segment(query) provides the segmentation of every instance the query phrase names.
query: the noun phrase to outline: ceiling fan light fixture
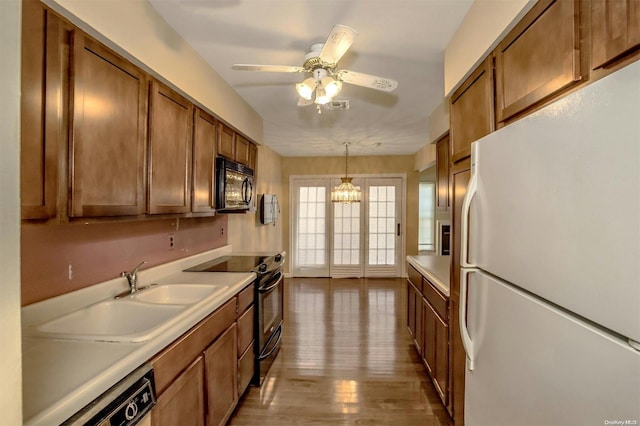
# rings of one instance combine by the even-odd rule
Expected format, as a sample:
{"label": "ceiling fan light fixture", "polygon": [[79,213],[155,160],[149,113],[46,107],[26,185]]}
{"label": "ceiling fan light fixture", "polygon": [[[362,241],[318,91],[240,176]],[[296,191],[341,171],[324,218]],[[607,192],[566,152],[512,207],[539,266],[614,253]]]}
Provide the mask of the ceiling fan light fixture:
{"label": "ceiling fan light fixture", "polygon": [[310,77],[305,80],[301,83],[296,84],[296,91],[303,99],[307,100],[311,100],[313,95],[316,88],[317,83],[314,78]]}
{"label": "ceiling fan light fixture", "polygon": [[341,92],[342,88],[342,83],[332,77],[325,77],[322,81],[322,85],[326,91],[326,95],[333,99],[336,96]]}

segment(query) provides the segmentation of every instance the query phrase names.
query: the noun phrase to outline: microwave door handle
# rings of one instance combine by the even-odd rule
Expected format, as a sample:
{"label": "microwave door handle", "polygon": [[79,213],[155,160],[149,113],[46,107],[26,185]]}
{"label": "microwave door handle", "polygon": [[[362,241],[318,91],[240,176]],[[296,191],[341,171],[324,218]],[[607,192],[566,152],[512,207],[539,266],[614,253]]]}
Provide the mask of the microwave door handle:
{"label": "microwave door handle", "polygon": [[248,206],[251,202],[253,197],[253,186],[251,180],[248,178],[246,178],[246,187],[245,194],[244,199],[245,197],[245,202]]}
{"label": "microwave door handle", "polygon": [[246,178],[245,178],[242,183],[241,191],[242,195],[242,199],[244,203],[246,203],[246,199],[247,185],[248,182]]}

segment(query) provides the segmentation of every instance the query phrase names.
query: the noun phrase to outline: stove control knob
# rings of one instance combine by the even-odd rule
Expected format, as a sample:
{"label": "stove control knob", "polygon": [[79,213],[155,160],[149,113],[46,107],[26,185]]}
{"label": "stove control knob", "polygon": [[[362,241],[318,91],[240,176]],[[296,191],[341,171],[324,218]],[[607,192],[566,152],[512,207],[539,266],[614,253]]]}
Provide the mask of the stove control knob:
{"label": "stove control knob", "polygon": [[263,263],[258,266],[258,271],[262,273],[267,271],[267,265]]}
{"label": "stove control knob", "polygon": [[138,413],[138,409],[137,405],[134,400],[127,405],[127,406],[125,410],[125,416],[127,420],[131,420],[135,418]]}
{"label": "stove control knob", "polygon": [[274,260],[279,263],[282,259],[282,255],[280,254],[276,254]]}

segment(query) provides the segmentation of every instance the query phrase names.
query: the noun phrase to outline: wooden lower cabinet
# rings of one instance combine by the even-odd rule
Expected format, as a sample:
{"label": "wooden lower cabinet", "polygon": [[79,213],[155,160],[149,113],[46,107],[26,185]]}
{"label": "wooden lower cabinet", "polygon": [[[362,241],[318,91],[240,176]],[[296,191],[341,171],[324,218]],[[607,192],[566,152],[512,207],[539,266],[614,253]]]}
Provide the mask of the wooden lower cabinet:
{"label": "wooden lower cabinet", "polygon": [[[154,371],[158,404],[152,412],[152,426],[195,425],[222,425],[227,422],[253,375],[253,299],[246,296],[253,293],[253,284],[239,293],[162,351],[151,360]],[[242,353],[238,351],[240,338],[248,346]],[[250,330],[246,327],[250,321]]]}
{"label": "wooden lower cabinet", "polygon": [[232,413],[238,401],[237,364],[237,331],[236,324],[232,324],[204,353],[205,365],[205,381],[207,392],[207,405],[208,409],[207,420],[207,426],[224,425]]}
{"label": "wooden lower cabinet", "polygon": [[152,410],[152,418],[151,420],[153,425],[177,425],[182,424],[196,426],[204,426],[205,422],[205,410],[203,390],[204,388],[204,357],[200,356],[158,397],[156,406]]}

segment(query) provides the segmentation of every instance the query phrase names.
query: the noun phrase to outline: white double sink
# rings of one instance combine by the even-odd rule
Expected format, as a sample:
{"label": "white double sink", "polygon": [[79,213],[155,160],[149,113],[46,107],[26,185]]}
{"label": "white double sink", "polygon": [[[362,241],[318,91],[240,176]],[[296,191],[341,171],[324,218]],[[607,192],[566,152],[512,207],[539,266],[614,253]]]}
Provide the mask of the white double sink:
{"label": "white double sink", "polygon": [[192,308],[213,298],[226,290],[229,286],[198,284],[164,284],[150,287],[129,296],[119,299],[110,298],[38,324],[28,327],[29,335],[61,339],[118,342],[143,342],[156,336],[176,322]]}

